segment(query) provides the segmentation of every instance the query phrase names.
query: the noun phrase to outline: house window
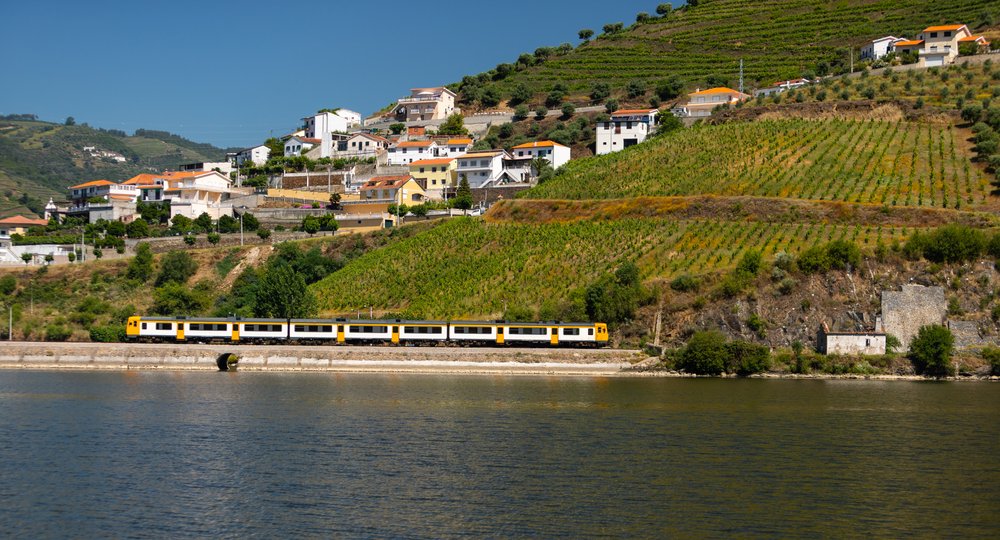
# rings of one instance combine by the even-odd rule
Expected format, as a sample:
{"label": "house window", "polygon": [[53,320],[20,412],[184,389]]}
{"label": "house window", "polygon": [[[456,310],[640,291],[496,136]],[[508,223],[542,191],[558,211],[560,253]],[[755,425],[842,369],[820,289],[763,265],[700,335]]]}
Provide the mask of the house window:
{"label": "house window", "polygon": [[951,37],[952,34],[951,31],[948,31],[944,32],[944,37]]}
{"label": "house window", "polygon": [[425,172],[425,168],[424,167],[420,167],[419,170],[420,173],[424,173]]}
{"label": "house window", "polygon": [[932,38],[936,38],[938,37],[937,32],[931,32],[930,37]]}

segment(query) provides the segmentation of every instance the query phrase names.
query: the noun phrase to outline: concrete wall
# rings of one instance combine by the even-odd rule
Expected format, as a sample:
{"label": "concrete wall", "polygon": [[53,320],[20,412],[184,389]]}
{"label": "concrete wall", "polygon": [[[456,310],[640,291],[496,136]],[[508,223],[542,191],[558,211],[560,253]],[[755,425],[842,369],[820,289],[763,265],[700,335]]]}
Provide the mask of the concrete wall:
{"label": "concrete wall", "polygon": [[886,353],[886,336],[882,334],[821,334],[818,350],[824,354],[836,354],[852,356],[865,355],[882,355]]}
{"label": "concrete wall", "polygon": [[943,324],[947,313],[947,305],[943,287],[926,287],[918,285],[904,285],[901,291],[882,291],[882,319],[885,333],[893,335],[901,341],[903,351],[908,349],[911,341],[916,335],[921,327],[926,325]]}

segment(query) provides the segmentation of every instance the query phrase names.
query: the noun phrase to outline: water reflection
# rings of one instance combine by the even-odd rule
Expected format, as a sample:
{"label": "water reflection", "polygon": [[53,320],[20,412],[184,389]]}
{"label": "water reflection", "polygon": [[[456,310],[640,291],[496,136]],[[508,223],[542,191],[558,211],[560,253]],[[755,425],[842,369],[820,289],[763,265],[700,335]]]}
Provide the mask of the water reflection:
{"label": "water reflection", "polygon": [[596,378],[230,373],[79,373],[1,372],[0,377],[0,528],[22,536],[215,536],[536,536],[549,537],[713,535],[807,536],[904,535],[992,536],[997,528],[1000,386],[987,384],[937,384],[836,381],[631,380]]}

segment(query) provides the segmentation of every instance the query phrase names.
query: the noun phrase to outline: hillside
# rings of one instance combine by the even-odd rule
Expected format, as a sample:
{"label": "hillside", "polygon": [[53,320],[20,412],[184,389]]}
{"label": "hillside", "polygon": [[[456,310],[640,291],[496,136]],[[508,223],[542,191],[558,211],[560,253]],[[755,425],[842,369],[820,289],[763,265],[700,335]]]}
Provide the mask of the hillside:
{"label": "hillside", "polygon": [[913,122],[902,119],[900,112],[882,111],[897,118],[885,119],[813,119],[792,118],[698,126],[668,134],[626,151],[568,163],[561,174],[527,193],[525,197],[543,199],[573,199],[712,194],[730,196],[755,196],[871,203],[897,206],[925,206],[957,208],[995,206],[991,183],[982,168],[970,162],[970,132],[945,120]]}
{"label": "hillside", "polygon": [[[37,212],[38,200],[42,206],[49,197],[66,198],[65,188],[80,182],[101,178],[117,181],[124,180],[142,172],[162,171],[189,162],[224,160],[225,150],[194,142],[161,131],[139,130],[132,137],[120,131],[95,129],[85,125],[66,125],[30,120],[0,120],[0,195],[0,209],[13,208],[9,201],[18,201],[27,195],[30,203],[20,205]],[[125,158],[123,162],[99,153],[111,153]],[[84,147],[94,147],[94,151],[84,151]]]}
{"label": "hillside", "polygon": [[[645,97],[657,82],[677,76],[688,86],[704,85],[710,76],[714,84],[736,84],[740,59],[745,61],[745,81],[751,85],[800,76],[805,72],[836,72],[848,63],[848,47],[856,51],[867,40],[886,35],[912,36],[929,25],[960,21],[974,28],[995,23],[1000,16],[1000,0],[951,0],[943,3],[924,0],[771,0],[702,0],[695,5],[675,10],[670,15],[627,26],[621,31],[604,34],[596,27],[597,37],[574,48],[544,48],[475,77],[467,77],[460,86],[466,98],[479,96],[492,86],[505,99],[521,84],[536,95],[551,90],[555,84],[564,84],[572,95],[588,94],[596,82],[609,83],[615,96],[620,96],[628,83],[639,80]],[[652,13],[656,3],[650,3],[648,12]]]}

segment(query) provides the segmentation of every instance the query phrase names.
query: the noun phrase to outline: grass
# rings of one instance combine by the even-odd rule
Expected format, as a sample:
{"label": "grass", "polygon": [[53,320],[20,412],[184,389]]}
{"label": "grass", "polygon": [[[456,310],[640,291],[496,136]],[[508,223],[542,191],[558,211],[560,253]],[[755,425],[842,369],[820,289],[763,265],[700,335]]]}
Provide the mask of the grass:
{"label": "grass", "polygon": [[778,119],[704,126],[678,131],[618,153],[570,162],[559,176],[527,193],[525,197],[541,199],[601,199],[641,196],[738,195],[945,208],[974,208],[986,205],[991,200],[989,178],[969,159],[965,141],[969,134],[947,123],[922,123],[902,121]]}
{"label": "grass", "polygon": [[694,220],[632,219],[581,221],[569,223],[487,223],[470,219],[458,219],[362,256],[312,287],[325,314],[348,314],[371,305],[380,313],[397,313],[405,317],[430,318],[499,317],[505,305],[537,307],[546,299],[568,299],[602,275],[625,261],[636,261],[644,280],[667,280],[683,274],[703,274],[732,268],[747,249],[761,249],[766,258],[782,251],[794,254],[812,246],[839,238],[848,238],[863,246],[874,247],[879,241],[888,244],[907,235],[911,229],[821,224]]}

